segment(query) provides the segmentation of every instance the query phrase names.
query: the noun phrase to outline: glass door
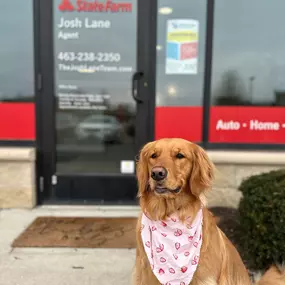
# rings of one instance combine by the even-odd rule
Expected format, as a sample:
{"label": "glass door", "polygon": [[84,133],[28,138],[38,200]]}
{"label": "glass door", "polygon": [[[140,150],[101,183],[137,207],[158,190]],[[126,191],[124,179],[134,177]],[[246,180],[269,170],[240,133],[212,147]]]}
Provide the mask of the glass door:
{"label": "glass door", "polygon": [[149,65],[148,47],[149,35],[147,31],[149,13],[147,13],[148,1],[142,0],[85,1],[67,0],[52,0],[52,31],[52,71],[53,77],[49,79],[53,87],[53,94],[46,94],[53,103],[53,118],[51,123],[47,122],[54,130],[48,134],[54,137],[54,148],[48,159],[51,165],[47,179],[50,179],[49,192],[49,199],[84,202],[121,203],[134,202],[137,190],[135,175],[135,157],[141,145],[150,139],[152,135],[150,131],[154,120],[144,120],[150,113],[150,102]]}
{"label": "glass door", "polygon": [[90,5],[80,5],[75,1],[54,0],[54,25],[54,62],[56,122],[56,150],[57,154],[56,169],[59,174],[68,174],[72,173],[81,174],[91,173],[114,174],[124,174],[133,168],[133,159],[135,155],[135,127],[136,103],[132,98],[131,81],[136,68],[137,50],[137,0],[126,3],[113,2],[109,1]]}

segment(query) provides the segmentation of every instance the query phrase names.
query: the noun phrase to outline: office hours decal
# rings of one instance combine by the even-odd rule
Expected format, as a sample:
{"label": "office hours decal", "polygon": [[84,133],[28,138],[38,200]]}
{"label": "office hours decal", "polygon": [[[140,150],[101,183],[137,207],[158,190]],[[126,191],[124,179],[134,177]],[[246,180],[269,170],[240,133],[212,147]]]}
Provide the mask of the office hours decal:
{"label": "office hours decal", "polygon": [[197,74],[198,70],[198,54],[199,32],[199,23],[197,20],[189,19],[173,19],[167,21],[166,50],[166,74]]}

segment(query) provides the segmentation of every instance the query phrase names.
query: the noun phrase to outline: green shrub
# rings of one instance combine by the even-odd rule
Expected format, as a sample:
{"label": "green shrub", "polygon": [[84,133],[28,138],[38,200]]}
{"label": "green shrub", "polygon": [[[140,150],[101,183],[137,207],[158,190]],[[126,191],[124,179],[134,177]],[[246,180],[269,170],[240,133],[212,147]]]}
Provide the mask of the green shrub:
{"label": "green shrub", "polygon": [[242,251],[246,260],[251,268],[261,270],[265,269],[273,263],[281,263],[285,261],[285,170],[280,170],[253,176],[247,179],[240,185],[239,190],[244,194],[239,206],[241,234],[242,233],[241,241]]}

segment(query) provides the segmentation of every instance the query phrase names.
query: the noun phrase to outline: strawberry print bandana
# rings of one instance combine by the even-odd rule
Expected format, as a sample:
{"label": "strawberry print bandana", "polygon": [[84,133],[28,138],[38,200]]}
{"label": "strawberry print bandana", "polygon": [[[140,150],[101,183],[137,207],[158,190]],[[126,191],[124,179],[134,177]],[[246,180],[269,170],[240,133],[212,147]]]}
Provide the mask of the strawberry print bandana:
{"label": "strawberry print bandana", "polygon": [[202,242],[202,224],[203,218],[202,209],[200,209],[195,218],[192,224],[187,223],[187,219],[184,224],[180,222],[175,215],[170,216],[166,221],[152,221],[144,213],[142,216],[141,235],[145,250],[153,272],[161,284],[166,285],[188,285],[191,281],[196,270],[198,264]]}

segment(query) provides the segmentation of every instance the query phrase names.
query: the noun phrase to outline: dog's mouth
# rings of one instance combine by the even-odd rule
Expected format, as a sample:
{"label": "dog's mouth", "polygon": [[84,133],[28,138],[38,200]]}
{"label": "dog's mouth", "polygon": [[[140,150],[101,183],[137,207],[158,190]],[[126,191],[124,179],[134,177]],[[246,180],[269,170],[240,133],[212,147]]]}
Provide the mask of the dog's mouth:
{"label": "dog's mouth", "polygon": [[182,187],[178,187],[174,189],[170,189],[165,187],[160,186],[156,186],[154,190],[156,193],[161,194],[171,193],[176,194],[180,192],[181,188]]}

